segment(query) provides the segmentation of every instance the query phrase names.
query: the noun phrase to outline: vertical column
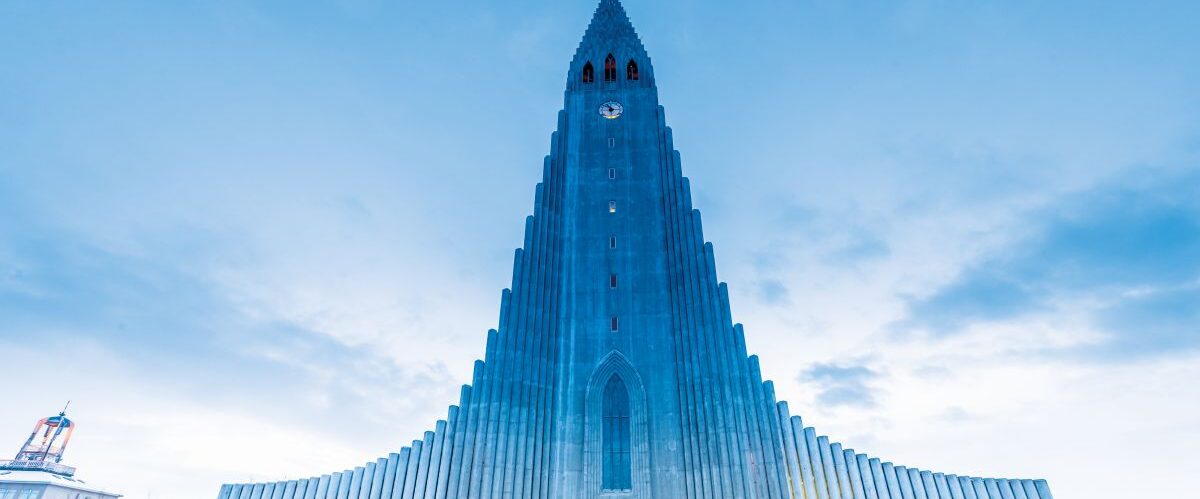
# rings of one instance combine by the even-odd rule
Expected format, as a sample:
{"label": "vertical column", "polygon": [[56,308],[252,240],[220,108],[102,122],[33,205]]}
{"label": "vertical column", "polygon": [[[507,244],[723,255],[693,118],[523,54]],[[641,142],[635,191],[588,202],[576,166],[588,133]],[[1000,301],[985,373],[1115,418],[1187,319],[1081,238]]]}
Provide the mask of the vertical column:
{"label": "vertical column", "polygon": [[455,444],[459,427],[458,423],[459,419],[460,410],[458,406],[450,406],[448,414],[447,433],[444,439],[444,443],[443,454],[438,475],[438,483],[433,497],[436,499],[446,499],[446,495],[449,483],[452,479],[450,470],[455,450]]}
{"label": "vertical column", "polygon": [[340,487],[340,473],[331,473],[326,485],[325,494],[316,499],[336,499],[338,490]]}
{"label": "vertical column", "polygon": [[814,428],[808,427],[804,429],[804,438],[808,451],[808,455],[814,480],[814,487],[816,490],[818,499],[829,499],[828,489],[828,485],[824,475],[824,469],[822,464],[820,450],[817,446],[817,440]]}
{"label": "vertical column", "polygon": [[840,493],[842,499],[855,499],[859,497],[855,492],[851,481],[847,464],[845,461],[845,453],[840,443],[833,443],[830,447],[830,451],[834,462],[835,468],[838,478]]}
{"label": "vertical column", "polygon": [[399,453],[390,453],[383,471],[383,480],[380,486],[380,494],[379,499],[392,499],[392,491],[395,484],[396,472],[396,468],[398,464],[399,457]]}
{"label": "vertical column", "polygon": [[903,499],[916,499],[908,472],[907,467],[901,466],[897,466],[892,468],[899,486],[900,496]]}
{"label": "vertical column", "polygon": [[799,497],[804,498],[803,492],[804,488],[803,481],[799,465],[798,456],[787,403],[786,401],[780,401],[777,405],[778,418],[781,424],[785,449],[785,460],[789,469],[790,485],[793,494]]}
{"label": "vertical column", "polygon": [[340,478],[337,491],[336,499],[350,499],[351,483],[354,472],[351,470],[347,470],[340,473]]}
{"label": "vertical column", "polygon": [[957,477],[963,494],[964,499],[981,499],[977,495],[971,478],[967,477]]}
{"label": "vertical column", "polygon": [[370,462],[365,465],[359,484],[359,488],[357,496],[358,499],[369,499],[370,491],[377,465],[376,463]]}
{"label": "vertical column", "polygon": [[997,485],[996,480],[992,479],[984,479],[983,483],[990,499],[1008,499],[1003,496],[1000,490]]}
{"label": "vertical column", "polygon": [[432,455],[435,450],[433,445],[434,435],[432,431],[426,431],[424,435],[424,439],[422,443],[422,450],[417,471],[417,475],[414,487],[413,499],[424,499],[425,486],[428,480],[430,464]]}
{"label": "vertical column", "polygon": [[406,484],[407,474],[411,457],[411,448],[405,447],[400,450],[396,465],[395,476],[390,494],[390,499],[402,499],[404,495],[403,492]]}
{"label": "vertical column", "polygon": [[940,473],[934,473],[933,476],[940,498],[945,499],[951,499],[951,495],[944,474]]}
{"label": "vertical column", "polygon": [[310,485],[305,495],[305,499],[325,499],[328,489],[330,475],[323,475],[315,479],[315,485]]}
{"label": "vertical column", "polygon": [[872,475],[876,491],[876,495],[881,499],[892,499],[883,473],[882,466],[878,458],[870,458],[868,462]]}
{"label": "vertical column", "polygon": [[992,496],[986,485],[986,482],[980,478],[972,478],[971,480],[972,486],[978,499],[1000,499],[998,491],[997,491],[995,496]]}
{"label": "vertical column", "polygon": [[1034,482],[1038,495],[1040,499],[1054,499],[1045,480],[1035,480]]}
{"label": "vertical column", "polygon": [[961,487],[959,478],[955,475],[946,475],[945,478],[949,491],[951,499],[965,499],[964,493]]}
{"label": "vertical column", "polygon": [[391,458],[381,458],[376,461],[371,477],[370,487],[368,499],[382,499],[383,495],[383,483],[385,480],[390,459]]}
{"label": "vertical column", "polygon": [[[472,387],[465,385],[460,389],[460,409],[458,419],[455,425],[455,434],[450,471],[447,482],[446,492],[442,499],[452,498],[456,499],[460,497],[460,484],[463,476],[469,474],[465,469],[465,464],[471,461],[463,455],[468,452],[467,444],[472,428],[468,426],[468,422],[473,418],[474,406],[472,399]],[[474,381],[478,380],[480,370],[476,362]]]}
{"label": "vertical column", "polygon": [[938,493],[936,484],[933,477],[932,473],[928,471],[921,471],[920,476],[926,495],[928,499],[950,499],[948,498],[941,498],[940,494]]}
{"label": "vertical column", "polygon": [[866,499],[880,499],[875,486],[874,477],[870,467],[869,458],[864,454],[857,454],[856,458]]}
{"label": "vertical column", "polygon": [[912,499],[909,497],[905,497],[901,490],[894,466],[891,462],[882,463],[881,467],[889,492],[889,497],[892,499]]}
{"label": "vertical column", "polygon": [[358,467],[355,467],[352,473],[348,493],[348,499],[361,499],[360,494],[362,486],[364,474],[366,470],[362,465]]}
{"label": "vertical column", "polygon": [[1001,493],[1002,499],[1016,499],[1016,497],[1010,486],[1008,479],[999,479],[995,481]]}
{"label": "vertical column", "polygon": [[855,499],[867,499],[868,497],[864,489],[863,482],[860,472],[856,455],[852,449],[847,449],[843,451],[851,485]]}
{"label": "vertical column", "polygon": [[926,491],[922,477],[922,473],[920,470],[913,468],[908,469],[910,481],[914,491],[914,496],[918,499],[931,499],[931,496]]}
{"label": "vertical column", "polygon": [[428,469],[423,492],[420,497],[427,499],[434,499],[436,492],[441,466],[442,453],[446,431],[446,421],[440,420],[435,423],[435,429],[433,433],[432,448],[428,465]]}
{"label": "vertical column", "polygon": [[414,499],[417,482],[419,464],[423,453],[423,441],[419,440],[414,440],[411,446],[411,450],[405,475],[403,491],[401,499]]}
{"label": "vertical column", "polygon": [[841,488],[835,467],[835,463],[829,440],[827,436],[822,436],[817,439],[817,444],[819,449],[822,465],[823,472],[826,480],[829,492],[830,499],[843,499],[841,493]]}
{"label": "vertical column", "polygon": [[805,495],[806,498],[817,498],[816,492],[815,481],[811,460],[811,454],[809,453],[802,420],[800,416],[792,416],[790,421],[792,426],[792,431],[795,442]]}

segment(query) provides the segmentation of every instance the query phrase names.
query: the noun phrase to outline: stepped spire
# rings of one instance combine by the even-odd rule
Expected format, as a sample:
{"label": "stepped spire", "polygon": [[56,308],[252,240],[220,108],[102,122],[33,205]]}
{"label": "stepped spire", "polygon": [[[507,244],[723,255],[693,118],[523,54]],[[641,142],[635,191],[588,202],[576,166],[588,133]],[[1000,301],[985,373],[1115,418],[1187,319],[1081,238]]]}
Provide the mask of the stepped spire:
{"label": "stepped spire", "polygon": [[[570,71],[570,79],[574,83],[591,78],[584,75],[586,65],[591,64],[592,68],[586,72],[602,70],[602,64],[611,56],[618,72],[625,72],[630,61],[634,61],[640,82],[638,86],[648,87],[653,86],[653,70],[649,63],[649,57],[620,0],[601,0],[572,60]],[[580,87],[569,84],[572,89]]]}
{"label": "stepped spire", "polygon": [[641,45],[636,33],[629,19],[625,10],[619,0],[602,0],[596,10],[592,20],[584,35],[584,46],[590,41],[608,42],[632,40],[639,46]]}

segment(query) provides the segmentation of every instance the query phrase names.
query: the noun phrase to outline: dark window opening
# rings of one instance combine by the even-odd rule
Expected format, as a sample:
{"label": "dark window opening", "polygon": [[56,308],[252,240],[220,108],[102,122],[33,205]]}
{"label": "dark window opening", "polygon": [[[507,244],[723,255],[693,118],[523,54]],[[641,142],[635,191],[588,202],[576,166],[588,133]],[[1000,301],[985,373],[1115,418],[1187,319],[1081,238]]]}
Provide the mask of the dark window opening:
{"label": "dark window opening", "polygon": [[604,388],[602,416],[603,423],[602,434],[602,489],[608,491],[618,491],[631,490],[631,441],[629,396],[626,386],[618,375],[613,375]]}
{"label": "dark window opening", "polygon": [[610,274],[610,278],[609,285],[610,283],[610,288],[614,289],[617,288],[617,276],[614,272],[614,274]]}
{"label": "dark window opening", "polygon": [[627,65],[627,80],[638,80],[639,78],[638,67],[635,61],[631,59]]}
{"label": "dark window opening", "polygon": [[610,249],[615,249],[617,245],[617,239],[615,235],[611,235],[609,239],[609,245]]}
{"label": "dark window opening", "polygon": [[610,331],[616,333],[614,332],[618,332],[618,317],[613,315],[610,319]]}
{"label": "dark window opening", "polygon": [[615,147],[615,138],[608,138],[608,147],[611,148]]}
{"label": "dark window opening", "polygon": [[617,80],[617,74],[616,61],[612,54],[609,54],[605,60],[604,71],[604,79],[609,82]]}
{"label": "dark window opening", "polygon": [[589,61],[584,65],[582,72],[582,83],[594,83],[594,70],[593,66]]}
{"label": "dark window opening", "polygon": [[615,168],[609,168],[608,171],[608,178],[611,179],[615,179],[616,177],[616,172]]}

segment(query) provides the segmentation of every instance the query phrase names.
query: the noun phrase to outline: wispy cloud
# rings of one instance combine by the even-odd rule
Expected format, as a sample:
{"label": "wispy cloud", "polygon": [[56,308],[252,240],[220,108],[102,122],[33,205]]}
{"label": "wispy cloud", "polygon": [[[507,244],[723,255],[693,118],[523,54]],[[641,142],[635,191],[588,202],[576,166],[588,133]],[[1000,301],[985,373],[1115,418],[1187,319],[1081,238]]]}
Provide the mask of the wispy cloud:
{"label": "wispy cloud", "polygon": [[820,388],[815,400],[822,406],[831,409],[842,407],[871,408],[876,405],[875,393],[870,383],[880,376],[877,372],[863,365],[842,365],[830,363],[820,363],[813,365],[802,372],[799,377],[801,382],[816,384]]}
{"label": "wispy cloud", "polygon": [[923,329],[939,334],[953,334],[973,323],[1003,321],[1043,313],[1076,310],[1091,316],[1093,324],[1111,335],[1108,347],[1129,353],[1149,353],[1200,346],[1200,327],[1196,327],[1194,310],[1200,308],[1196,287],[1200,273],[1200,174],[1138,171],[1132,175],[1074,195],[1028,216],[1035,225],[1031,235],[982,258],[964,269],[955,280],[927,296],[909,300],[908,318],[896,325],[900,329]]}

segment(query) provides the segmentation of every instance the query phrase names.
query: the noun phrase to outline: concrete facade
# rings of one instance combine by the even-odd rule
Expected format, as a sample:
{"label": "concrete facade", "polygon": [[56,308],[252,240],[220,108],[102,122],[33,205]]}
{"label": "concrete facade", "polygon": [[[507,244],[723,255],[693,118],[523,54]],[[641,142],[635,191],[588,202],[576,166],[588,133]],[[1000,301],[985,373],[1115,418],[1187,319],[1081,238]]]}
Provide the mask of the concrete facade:
{"label": "concrete facade", "polygon": [[[231,484],[221,487],[218,499],[553,498],[751,498],[870,499],[959,497],[978,480],[899,467],[850,450],[809,428],[775,397],[772,383],[762,381],[757,358],[747,354],[742,327],[731,322],[727,286],[717,280],[712,245],[706,243],[657,93],[651,61],[618,0],[602,0],[569,68],[564,104],[535,195],[533,215],[526,219],[524,245],[515,252],[512,287],[502,293],[499,327],[488,333],[485,360],[476,362],[472,382],[462,388],[459,403],[421,439],[391,455],[355,469],[309,479],[269,484]],[[627,390],[627,412],[605,410],[604,389],[615,376]],[[606,488],[605,466],[628,466],[629,487]],[[1044,482],[1009,480],[1032,498],[1051,499]],[[974,487],[974,497],[999,498],[998,493]]]}

